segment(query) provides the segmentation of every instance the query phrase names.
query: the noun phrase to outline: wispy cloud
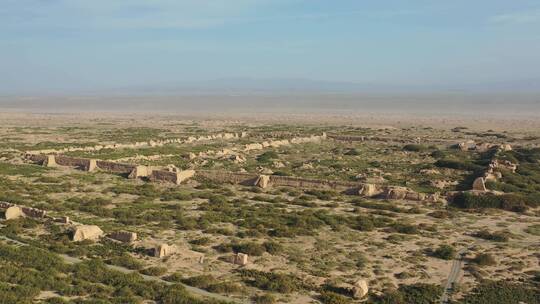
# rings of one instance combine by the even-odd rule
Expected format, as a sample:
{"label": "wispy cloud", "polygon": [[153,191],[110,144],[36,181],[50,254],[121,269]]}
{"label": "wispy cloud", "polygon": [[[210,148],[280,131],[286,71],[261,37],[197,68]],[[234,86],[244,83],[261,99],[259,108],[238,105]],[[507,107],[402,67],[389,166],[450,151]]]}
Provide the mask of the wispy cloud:
{"label": "wispy cloud", "polygon": [[523,24],[540,23],[540,9],[535,10],[526,11],[510,13],[496,15],[491,17],[490,20],[492,23],[499,24]]}

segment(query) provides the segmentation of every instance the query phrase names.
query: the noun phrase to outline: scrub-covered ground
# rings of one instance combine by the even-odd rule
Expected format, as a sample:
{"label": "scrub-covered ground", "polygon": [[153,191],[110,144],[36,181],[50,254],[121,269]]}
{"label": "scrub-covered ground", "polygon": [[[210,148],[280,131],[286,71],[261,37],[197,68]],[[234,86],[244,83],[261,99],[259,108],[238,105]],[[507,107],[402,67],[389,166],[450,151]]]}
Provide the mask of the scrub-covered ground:
{"label": "scrub-covered ground", "polygon": [[[28,218],[0,221],[0,303],[187,303],[227,301],[267,303],[438,303],[458,254],[463,257],[457,280],[448,292],[450,299],[458,303],[539,303],[540,253],[540,141],[535,131],[497,131],[444,125],[439,128],[418,126],[381,127],[329,124],[323,126],[295,123],[278,124],[230,121],[203,121],[153,117],[151,126],[141,126],[130,120],[111,117],[74,120],[67,115],[63,117],[41,117],[34,120],[0,126],[0,201],[43,209],[53,216],[67,216],[77,223],[98,225],[106,234],[117,231],[137,232],[139,240],[126,245],[104,237],[99,241],[71,242],[67,224]],[[478,201],[466,194],[455,203],[377,199],[348,195],[329,190],[282,187],[257,188],[194,179],[180,185],[156,183],[98,171],[90,173],[67,167],[43,167],[25,160],[24,151],[135,142],[223,133],[249,133],[245,138],[223,139],[152,147],[66,152],[67,155],[159,166],[172,164],[180,168],[251,172],[406,187],[422,193],[439,193],[442,198],[454,191],[469,190],[473,179],[488,165],[493,155],[484,151],[462,151],[451,146],[471,139],[477,143],[510,144],[514,149],[496,156],[518,164],[517,172],[504,172],[502,179],[487,184],[488,189],[502,192],[504,199],[492,198]],[[244,151],[245,145],[265,141],[319,135],[323,133],[366,137],[365,141],[326,140]],[[164,258],[153,257],[147,250],[163,243],[176,246],[176,253]],[[370,293],[361,299],[353,297],[353,283],[365,279]],[[228,261],[236,252],[249,254],[249,263],[243,267]],[[210,294],[187,289],[181,284],[201,288]]]}

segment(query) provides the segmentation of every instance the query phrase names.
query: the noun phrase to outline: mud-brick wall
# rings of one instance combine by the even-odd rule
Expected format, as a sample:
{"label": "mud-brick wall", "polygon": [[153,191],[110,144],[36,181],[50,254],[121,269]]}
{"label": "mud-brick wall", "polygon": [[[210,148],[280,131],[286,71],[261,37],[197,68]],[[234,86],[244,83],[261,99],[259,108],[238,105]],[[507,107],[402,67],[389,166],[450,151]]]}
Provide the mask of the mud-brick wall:
{"label": "mud-brick wall", "polygon": [[16,206],[20,207],[22,211],[26,216],[34,218],[42,218],[46,216],[47,212],[44,210],[34,208],[30,207],[17,205],[12,203],[0,201],[0,209],[5,209]]}
{"label": "mud-brick wall", "polygon": [[117,173],[129,173],[134,169],[135,169],[136,165],[127,164],[111,162],[112,161],[97,161],[96,164],[98,168],[107,171]]}
{"label": "mud-brick wall", "polygon": [[10,207],[15,206],[14,204],[2,201],[0,201],[0,208],[2,209],[6,209]]}
{"label": "mud-brick wall", "polygon": [[46,216],[46,212],[47,211],[34,208],[28,207],[22,207],[22,210],[25,215],[30,217],[37,218],[42,218]]}
{"label": "mud-brick wall", "polygon": [[254,185],[258,177],[258,174],[248,173],[238,173],[219,171],[196,171],[196,177],[202,177],[218,183],[227,183],[247,185]]}
{"label": "mud-brick wall", "polygon": [[55,158],[56,163],[59,165],[63,166],[82,167],[86,167],[90,164],[90,159],[72,157],[61,155],[57,155]]}
{"label": "mud-brick wall", "polygon": [[296,177],[282,176],[270,175],[270,184],[274,186],[284,186],[301,188],[316,189],[322,189],[320,188],[339,190],[346,190],[360,187],[360,184],[356,183],[337,181],[320,180],[300,178]]}
{"label": "mud-brick wall", "polygon": [[328,138],[335,139],[333,140],[350,141],[364,141],[366,138],[363,136],[358,136],[340,135],[328,135]]}
{"label": "mud-brick wall", "polygon": [[176,172],[171,172],[167,170],[153,170],[149,178],[150,178],[151,181],[160,181],[171,182],[177,184],[178,182],[178,177]]}
{"label": "mud-brick wall", "polygon": [[26,158],[32,161],[37,163],[41,163],[47,159],[47,155],[39,154],[26,154]]}

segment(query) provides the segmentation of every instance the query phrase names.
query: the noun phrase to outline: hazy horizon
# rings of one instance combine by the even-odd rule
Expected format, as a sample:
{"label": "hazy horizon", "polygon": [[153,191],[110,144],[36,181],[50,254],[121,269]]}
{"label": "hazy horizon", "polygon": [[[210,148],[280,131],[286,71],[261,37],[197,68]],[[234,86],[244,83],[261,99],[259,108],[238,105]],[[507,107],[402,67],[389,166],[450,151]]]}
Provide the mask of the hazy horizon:
{"label": "hazy horizon", "polygon": [[73,96],[0,97],[0,110],[45,113],[106,112],[186,114],[198,114],[205,113],[209,115],[238,113],[245,114],[269,113],[284,114],[288,113],[325,114],[338,114],[343,115],[363,113],[398,113],[419,115],[424,114],[442,116],[457,115],[483,117],[540,117],[540,98],[538,94],[499,94],[495,95],[475,94],[358,94],[258,94],[192,94],[168,96],[146,95],[131,96],[127,95],[117,95],[99,96],[95,95]]}

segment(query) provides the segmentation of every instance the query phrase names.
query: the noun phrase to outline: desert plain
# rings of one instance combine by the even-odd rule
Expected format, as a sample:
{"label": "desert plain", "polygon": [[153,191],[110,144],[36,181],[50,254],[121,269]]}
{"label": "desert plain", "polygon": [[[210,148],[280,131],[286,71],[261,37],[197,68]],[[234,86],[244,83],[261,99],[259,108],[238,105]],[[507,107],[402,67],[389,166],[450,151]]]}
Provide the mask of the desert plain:
{"label": "desert plain", "polygon": [[485,115],[478,111],[442,115],[401,111],[297,111],[193,112],[65,111],[45,110],[23,111],[11,108],[0,113],[0,298],[2,303],[460,303],[540,303],[540,119],[532,112],[520,115],[497,113]]}

